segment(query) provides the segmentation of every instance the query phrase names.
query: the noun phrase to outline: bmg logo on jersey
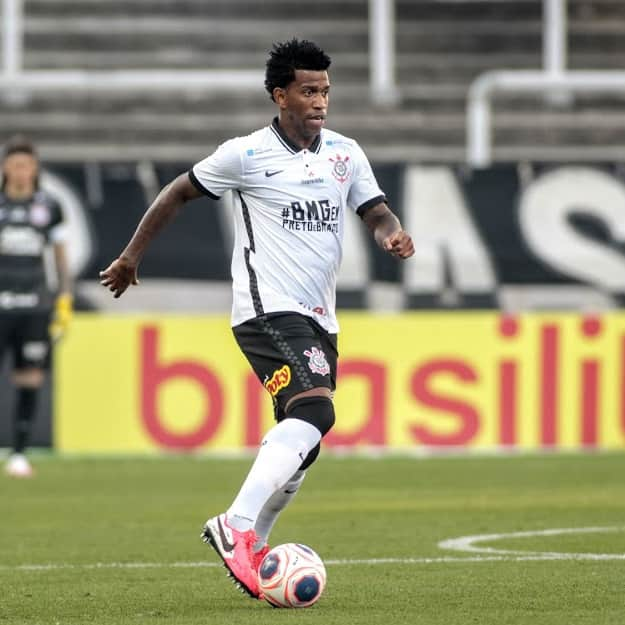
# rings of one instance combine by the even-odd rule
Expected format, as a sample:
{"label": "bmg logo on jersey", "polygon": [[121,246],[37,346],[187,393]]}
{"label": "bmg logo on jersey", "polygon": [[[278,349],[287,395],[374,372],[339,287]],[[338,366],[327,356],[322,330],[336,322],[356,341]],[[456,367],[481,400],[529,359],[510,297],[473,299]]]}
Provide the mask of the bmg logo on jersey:
{"label": "bmg logo on jersey", "polygon": [[338,234],[339,230],[339,207],[332,205],[328,199],[324,200],[314,200],[292,201],[290,206],[282,208],[282,224],[283,228],[296,231],[319,232],[330,232]]}

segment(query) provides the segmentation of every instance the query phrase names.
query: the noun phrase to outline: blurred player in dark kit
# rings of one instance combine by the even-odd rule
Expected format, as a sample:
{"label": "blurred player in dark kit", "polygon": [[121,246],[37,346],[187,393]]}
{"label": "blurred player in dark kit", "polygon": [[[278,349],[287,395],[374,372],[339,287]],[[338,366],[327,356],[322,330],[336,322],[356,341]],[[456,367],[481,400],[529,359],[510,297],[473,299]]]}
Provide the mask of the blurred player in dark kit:
{"label": "blurred player in dark kit", "polygon": [[[15,389],[13,450],[5,466],[5,472],[12,477],[30,477],[33,473],[32,466],[24,454],[37,408],[37,400],[51,361],[51,340],[60,338],[72,316],[72,300],[69,271],[66,258],[65,231],[61,209],[57,202],[39,187],[39,160],[33,144],[23,137],[13,137],[5,146],[2,158],[2,180],[0,190],[0,359],[9,353],[12,359],[11,382]],[[52,247],[57,280],[51,280],[46,263],[46,250]]]}
{"label": "blurred player in dark kit", "polygon": [[402,260],[414,254],[413,242],[389,207],[365,155],[356,141],[325,128],[330,86],[327,70],[331,59],[312,42],[295,40],[275,45],[267,62],[265,86],[279,112],[270,124],[249,135],[225,142],[219,149],[166,186],[148,210],[124,252],[101,274],[101,283],[118,297],[132,284],[137,284],[137,267],[150,241],[186,201],[205,195],[216,199],[233,190],[235,208],[235,238],[232,265],[233,287],[232,325],[235,338],[256,374],[273,399],[277,424],[266,433],[253,466],[229,510],[206,521],[202,537],[214,547],[237,584],[252,597],[260,597],[257,568],[269,548],[266,540],[278,516],[298,491],[306,472],[318,455],[321,440],[334,424],[333,394],[336,385],[337,359],[336,278],[341,259],[346,213],[353,212],[361,218],[381,248]]}

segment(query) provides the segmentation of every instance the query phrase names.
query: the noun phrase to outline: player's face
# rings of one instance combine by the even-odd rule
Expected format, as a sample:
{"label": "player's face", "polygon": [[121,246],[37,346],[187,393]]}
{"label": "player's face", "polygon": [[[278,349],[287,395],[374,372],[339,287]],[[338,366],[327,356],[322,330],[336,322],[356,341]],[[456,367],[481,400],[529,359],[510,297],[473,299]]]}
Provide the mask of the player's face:
{"label": "player's face", "polygon": [[16,152],[5,158],[2,167],[5,180],[8,186],[19,189],[29,188],[34,186],[38,171],[38,165],[37,160],[32,154]]}
{"label": "player's face", "polygon": [[296,142],[310,143],[318,135],[325,123],[328,106],[330,85],[327,71],[295,70],[295,80],[284,89],[277,89],[275,96],[281,112],[280,121],[287,134],[292,134]]}

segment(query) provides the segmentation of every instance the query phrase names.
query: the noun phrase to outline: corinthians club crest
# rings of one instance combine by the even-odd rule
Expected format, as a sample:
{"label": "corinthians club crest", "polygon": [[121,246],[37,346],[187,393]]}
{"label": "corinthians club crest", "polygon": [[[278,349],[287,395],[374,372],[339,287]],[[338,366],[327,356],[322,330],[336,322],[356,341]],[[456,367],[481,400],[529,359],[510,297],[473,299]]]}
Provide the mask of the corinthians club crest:
{"label": "corinthians club crest", "polygon": [[349,156],[342,157],[340,154],[337,154],[335,158],[329,158],[330,162],[334,163],[332,174],[339,182],[344,183],[348,178],[350,173],[349,169],[350,167],[348,164],[349,160]]}
{"label": "corinthians club crest", "polygon": [[321,375],[328,375],[330,372],[330,368],[323,351],[314,346],[312,346],[310,350],[306,350],[302,353],[309,358],[308,366],[312,372]]}

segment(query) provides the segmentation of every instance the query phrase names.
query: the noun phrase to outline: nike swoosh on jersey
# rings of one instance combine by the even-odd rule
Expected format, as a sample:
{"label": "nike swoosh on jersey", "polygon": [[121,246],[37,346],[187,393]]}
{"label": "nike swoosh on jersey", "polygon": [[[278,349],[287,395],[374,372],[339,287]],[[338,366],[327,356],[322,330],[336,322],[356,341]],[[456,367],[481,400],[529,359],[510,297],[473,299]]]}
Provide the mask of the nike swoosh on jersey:
{"label": "nike swoosh on jersey", "polygon": [[220,536],[221,541],[223,548],[223,550],[227,552],[231,552],[235,549],[235,544],[229,542],[226,536],[221,523],[220,518],[217,520]]}
{"label": "nike swoosh on jersey", "polygon": [[272,171],[266,170],[265,173],[265,177],[271,177],[276,175],[280,173],[285,170],[280,170]]}

